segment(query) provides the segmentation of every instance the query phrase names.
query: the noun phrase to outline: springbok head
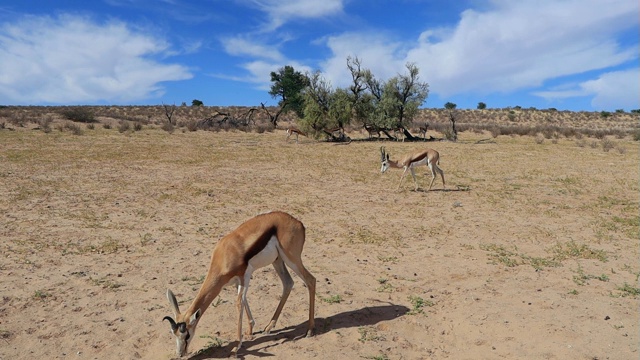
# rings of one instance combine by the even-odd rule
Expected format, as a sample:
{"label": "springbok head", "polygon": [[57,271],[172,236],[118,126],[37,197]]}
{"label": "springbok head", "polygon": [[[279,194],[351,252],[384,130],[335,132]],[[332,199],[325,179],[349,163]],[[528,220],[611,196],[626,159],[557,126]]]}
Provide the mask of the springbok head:
{"label": "springbok head", "polygon": [[384,147],[382,147],[380,148],[381,154],[381,173],[384,173],[389,167],[389,154],[385,151]]}
{"label": "springbok head", "polygon": [[169,321],[171,329],[171,333],[176,337],[176,354],[180,357],[184,356],[187,352],[188,346],[190,342],[194,337],[197,324],[201,314],[200,309],[198,310],[186,320],[184,315],[180,313],[178,303],[174,295],[171,290],[167,290],[167,297],[173,309],[175,320],[171,316],[166,316],[162,319]]}

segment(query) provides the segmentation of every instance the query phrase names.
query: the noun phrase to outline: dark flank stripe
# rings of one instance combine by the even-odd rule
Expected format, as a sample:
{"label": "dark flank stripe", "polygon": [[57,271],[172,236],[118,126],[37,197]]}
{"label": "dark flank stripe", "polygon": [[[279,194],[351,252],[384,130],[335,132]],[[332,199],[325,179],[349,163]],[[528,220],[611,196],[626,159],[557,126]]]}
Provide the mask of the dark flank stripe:
{"label": "dark flank stripe", "polygon": [[276,228],[274,225],[263,233],[261,235],[252,245],[248,250],[245,255],[244,260],[245,265],[255,256],[266,247],[268,243],[272,236],[276,235]]}

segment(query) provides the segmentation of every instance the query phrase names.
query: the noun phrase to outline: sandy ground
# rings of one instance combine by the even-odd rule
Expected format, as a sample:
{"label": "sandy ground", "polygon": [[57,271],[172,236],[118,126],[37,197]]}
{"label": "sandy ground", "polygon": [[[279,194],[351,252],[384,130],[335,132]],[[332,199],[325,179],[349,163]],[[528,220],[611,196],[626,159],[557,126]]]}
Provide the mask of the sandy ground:
{"label": "sandy ground", "polygon": [[[317,280],[316,337],[304,338],[308,307],[307,289],[294,274],[295,286],[274,333],[243,342],[240,358],[313,359],[639,359],[638,277],[640,273],[638,237],[639,151],[637,141],[615,140],[624,151],[578,146],[575,139],[537,144],[532,137],[499,137],[490,142],[474,143],[488,135],[463,133],[458,143],[384,143],[393,159],[405,152],[428,146],[439,151],[447,183],[445,191],[439,178],[430,192],[425,191],[429,178],[419,171],[420,191],[414,191],[410,176],[396,192],[400,170],[379,174],[379,142],[353,142],[349,145],[336,145],[300,138],[300,144],[285,143],[283,130],[263,134],[234,132],[177,132],[171,135],[159,129],[124,134],[100,128],[78,136],[58,131],[0,130],[0,359],[170,359],[175,357],[175,342],[163,317],[172,313],[164,292],[171,287],[185,309],[197,292],[209,264],[211,251],[217,240],[253,215],[272,210],[287,211],[303,222],[308,232],[302,261]],[[190,347],[191,359],[227,358],[236,341],[235,289],[228,287],[204,315]],[[277,305],[282,287],[272,267],[256,270],[249,295],[258,330],[266,325]]]}

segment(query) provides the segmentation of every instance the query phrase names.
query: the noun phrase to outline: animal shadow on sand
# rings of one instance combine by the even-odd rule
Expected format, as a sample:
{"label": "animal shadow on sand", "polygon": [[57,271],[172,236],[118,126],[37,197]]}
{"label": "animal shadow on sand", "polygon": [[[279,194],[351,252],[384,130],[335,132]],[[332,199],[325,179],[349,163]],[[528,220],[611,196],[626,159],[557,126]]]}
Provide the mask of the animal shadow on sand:
{"label": "animal shadow on sand", "polygon": [[[340,313],[324,318],[316,318],[315,336],[319,336],[332,330],[372,325],[385,321],[391,320],[406,314],[410,309],[402,305],[389,304],[385,305],[366,307],[359,309]],[[296,326],[291,326],[273,331],[268,335],[258,332],[254,334],[255,338],[252,340],[247,340],[243,341],[243,345],[238,355],[239,359],[245,356],[266,357],[273,357],[274,355],[267,352],[269,348],[277,346],[286,342],[302,338],[306,335],[307,322],[306,321]],[[213,347],[200,351],[188,359],[193,360],[199,360],[219,358],[226,358],[230,355],[233,348],[237,343],[235,340],[223,347]]]}

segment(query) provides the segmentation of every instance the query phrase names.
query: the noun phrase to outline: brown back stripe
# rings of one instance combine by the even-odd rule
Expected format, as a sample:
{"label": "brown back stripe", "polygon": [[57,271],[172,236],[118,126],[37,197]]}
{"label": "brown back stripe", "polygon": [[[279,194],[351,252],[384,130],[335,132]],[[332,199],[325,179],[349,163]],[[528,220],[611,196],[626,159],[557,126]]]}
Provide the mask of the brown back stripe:
{"label": "brown back stripe", "polygon": [[276,235],[276,228],[277,227],[273,226],[266,230],[252,245],[248,250],[245,255],[244,259],[244,263],[247,264],[251,258],[255,256],[266,247],[268,243],[272,236]]}

